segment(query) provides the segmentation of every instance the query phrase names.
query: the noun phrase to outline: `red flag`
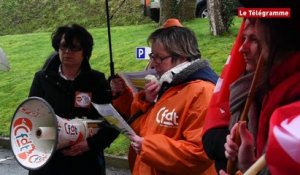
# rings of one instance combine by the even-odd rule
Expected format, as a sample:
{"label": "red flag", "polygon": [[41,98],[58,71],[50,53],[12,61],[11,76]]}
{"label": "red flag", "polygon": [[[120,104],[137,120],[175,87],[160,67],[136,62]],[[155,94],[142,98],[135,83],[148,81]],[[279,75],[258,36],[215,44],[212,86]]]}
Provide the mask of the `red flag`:
{"label": "red flag", "polygon": [[299,130],[300,124],[300,103],[299,101],[283,107],[276,110],[272,116],[270,122],[269,139],[266,150],[266,159],[268,167],[272,175],[283,175],[300,174],[300,134]]}
{"label": "red flag", "polygon": [[210,102],[205,120],[204,127],[204,133],[210,129],[214,128],[225,127],[229,125],[230,116],[229,105],[229,88],[230,84],[239,78],[245,70],[245,66],[246,64],[243,56],[239,53],[239,49],[242,44],[242,40],[244,28],[244,20],[241,25],[240,30],[233,46],[230,54],[225,64],[214,91],[214,93]]}

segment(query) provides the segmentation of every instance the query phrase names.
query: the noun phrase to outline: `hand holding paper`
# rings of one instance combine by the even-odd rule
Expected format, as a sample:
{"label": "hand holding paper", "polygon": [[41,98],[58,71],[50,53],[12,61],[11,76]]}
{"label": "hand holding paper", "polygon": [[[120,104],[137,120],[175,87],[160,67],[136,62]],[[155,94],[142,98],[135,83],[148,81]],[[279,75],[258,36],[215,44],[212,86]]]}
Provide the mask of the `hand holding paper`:
{"label": "hand holding paper", "polygon": [[113,104],[100,104],[92,103],[93,105],[101,116],[109,123],[123,134],[129,138],[136,135],[134,131],[132,129],[118,112],[112,105]]}
{"label": "hand holding paper", "polygon": [[131,144],[131,145],[137,154],[141,154],[140,153],[142,147],[142,144],[144,140],[144,138],[137,135],[132,135],[134,136],[130,136]]}
{"label": "hand holding paper", "polygon": [[145,76],[150,75],[156,75],[156,71],[154,69],[150,69],[145,71],[139,72],[126,72],[117,74],[125,81],[125,82],[127,86],[131,89],[133,93],[136,93],[142,89],[144,89],[144,87],[147,81],[145,78]]}

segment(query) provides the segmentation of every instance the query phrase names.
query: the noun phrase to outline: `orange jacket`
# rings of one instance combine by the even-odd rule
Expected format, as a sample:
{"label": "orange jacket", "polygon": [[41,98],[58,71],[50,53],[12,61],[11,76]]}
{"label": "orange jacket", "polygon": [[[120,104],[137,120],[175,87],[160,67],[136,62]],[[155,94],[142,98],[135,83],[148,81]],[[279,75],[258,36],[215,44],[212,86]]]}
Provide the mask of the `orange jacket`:
{"label": "orange jacket", "polygon": [[129,155],[129,161],[135,161],[130,163],[133,167],[132,174],[135,175],[161,174],[165,175],[172,174],[212,175],[217,174],[214,168],[213,162],[209,160],[203,148],[202,141],[202,131],[204,119],[207,109],[207,107],[213,92],[214,84],[210,82],[201,80],[197,80],[177,85],[170,88],[164,93],[155,105],[151,105],[143,101],[144,93],[140,93],[135,96],[133,101],[131,110],[132,114],[139,110],[145,111],[144,114],[131,124],[132,127],[138,135],[144,138],[140,155],[135,154],[131,151]]}
{"label": "orange jacket", "polygon": [[125,91],[118,97],[117,98],[113,100],[113,105],[117,110],[124,118],[126,121],[130,116],[130,112],[131,104],[133,100],[133,94],[131,90],[127,87],[126,87]]}

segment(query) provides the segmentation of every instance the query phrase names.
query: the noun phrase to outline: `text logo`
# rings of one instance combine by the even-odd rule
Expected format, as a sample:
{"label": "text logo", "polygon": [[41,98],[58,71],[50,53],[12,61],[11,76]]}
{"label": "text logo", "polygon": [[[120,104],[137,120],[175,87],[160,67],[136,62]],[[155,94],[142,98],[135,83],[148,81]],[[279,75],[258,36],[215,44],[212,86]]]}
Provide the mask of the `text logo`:
{"label": "text logo", "polygon": [[290,18],[291,14],[290,12],[290,8],[238,8],[238,15],[239,17],[250,18]]}
{"label": "text logo", "polygon": [[76,130],[79,129],[75,126],[71,124],[66,123],[64,124],[65,130],[65,132],[69,135],[78,135],[78,131]]}
{"label": "text logo", "polygon": [[31,155],[32,153],[35,149],[35,145],[33,144],[31,139],[32,123],[29,119],[25,118],[20,118],[13,122],[13,136],[12,136],[15,143],[16,149],[17,154],[16,154],[19,158],[24,160],[27,159],[28,155]]}
{"label": "text logo", "polygon": [[174,109],[171,111],[166,108],[166,107],[162,107],[164,108],[161,108],[157,114],[156,118],[156,122],[162,125],[170,127],[178,126],[178,118],[177,114]]}
{"label": "text logo", "polygon": [[34,164],[32,163],[37,164],[43,163],[46,159],[47,161],[48,156],[44,154],[40,155],[33,155],[29,157],[28,162]]}

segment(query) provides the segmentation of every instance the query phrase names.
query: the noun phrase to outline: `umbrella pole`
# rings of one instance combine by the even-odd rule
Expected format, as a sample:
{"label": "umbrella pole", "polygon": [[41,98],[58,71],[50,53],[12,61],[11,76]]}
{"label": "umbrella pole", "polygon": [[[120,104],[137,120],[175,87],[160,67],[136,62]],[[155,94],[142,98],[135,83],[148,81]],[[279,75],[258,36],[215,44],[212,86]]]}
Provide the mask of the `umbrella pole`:
{"label": "umbrella pole", "polygon": [[[240,118],[239,123],[242,121],[247,121],[248,117],[248,114],[251,103],[252,104],[256,90],[256,88],[262,72],[261,71],[262,68],[264,63],[264,59],[262,56],[262,54],[260,54],[256,68],[254,75],[249,91],[244,108]],[[230,175],[234,175],[235,174],[237,159],[236,161],[232,161],[228,160],[227,165],[227,171]],[[234,141],[239,145],[241,144],[241,140],[239,132],[239,129],[237,129],[237,130],[234,137]],[[237,127],[240,128],[240,126]]]}
{"label": "umbrella pole", "polygon": [[110,24],[110,20],[109,9],[108,0],[105,0],[106,6],[106,14],[107,24],[108,40],[109,46],[110,62],[110,72],[112,78],[115,74],[114,69],[114,65],[112,51],[111,37]]}

